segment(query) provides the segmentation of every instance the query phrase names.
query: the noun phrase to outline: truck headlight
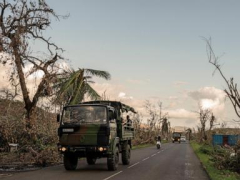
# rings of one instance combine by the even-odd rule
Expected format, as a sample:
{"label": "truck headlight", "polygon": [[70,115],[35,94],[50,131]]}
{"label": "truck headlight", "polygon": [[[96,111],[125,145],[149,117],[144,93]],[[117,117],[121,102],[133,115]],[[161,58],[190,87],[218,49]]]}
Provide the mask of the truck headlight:
{"label": "truck headlight", "polygon": [[62,129],[62,132],[74,132],[74,129],[70,128],[72,129]]}
{"label": "truck headlight", "polygon": [[65,152],[67,149],[66,147],[61,147],[60,146],[59,151]]}
{"label": "truck headlight", "polygon": [[99,147],[98,149],[99,151],[103,151],[105,149],[103,147]]}

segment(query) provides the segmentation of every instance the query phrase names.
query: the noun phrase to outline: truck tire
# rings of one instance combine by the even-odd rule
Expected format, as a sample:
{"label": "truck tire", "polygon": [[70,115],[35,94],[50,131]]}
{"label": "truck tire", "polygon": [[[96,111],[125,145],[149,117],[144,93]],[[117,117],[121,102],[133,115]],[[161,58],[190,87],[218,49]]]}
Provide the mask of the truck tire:
{"label": "truck tire", "polygon": [[126,147],[123,149],[126,149],[122,151],[122,164],[125,165],[129,165],[130,163],[131,153],[131,149],[129,144],[126,144]]}
{"label": "truck tire", "polygon": [[94,165],[96,162],[96,158],[91,156],[87,156],[86,159],[88,164],[90,165]]}
{"label": "truck tire", "polygon": [[64,166],[66,170],[75,170],[77,167],[78,161],[78,157],[73,153],[65,153],[64,156]]}
{"label": "truck tire", "polygon": [[109,171],[113,171],[117,170],[118,165],[119,161],[119,152],[118,147],[116,147],[113,155],[109,155],[107,159],[107,163],[108,169]]}

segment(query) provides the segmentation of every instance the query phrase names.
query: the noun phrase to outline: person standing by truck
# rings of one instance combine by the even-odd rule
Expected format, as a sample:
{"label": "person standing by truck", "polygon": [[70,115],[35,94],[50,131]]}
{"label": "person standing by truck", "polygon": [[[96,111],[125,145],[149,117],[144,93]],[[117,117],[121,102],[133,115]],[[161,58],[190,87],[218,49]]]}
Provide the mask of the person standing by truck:
{"label": "person standing by truck", "polygon": [[128,114],[126,117],[125,123],[124,121],[123,125],[125,126],[130,127],[132,126],[132,121],[129,116]]}
{"label": "person standing by truck", "polygon": [[129,116],[129,115],[126,116],[127,120],[127,126],[131,127],[132,125],[132,121]]}

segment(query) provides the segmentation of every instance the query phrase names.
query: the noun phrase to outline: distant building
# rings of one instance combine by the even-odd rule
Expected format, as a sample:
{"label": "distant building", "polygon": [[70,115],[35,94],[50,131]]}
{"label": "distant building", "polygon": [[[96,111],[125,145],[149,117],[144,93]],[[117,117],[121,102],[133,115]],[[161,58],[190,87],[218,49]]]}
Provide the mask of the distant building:
{"label": "distant building", "polygon": [[212,137],[212,144],[214,145],[218,145],[222,146],[227,145],[232,146],[236,145],[239,140],[240,142],[240,135],[227,135],[217,134],[213,134]]}

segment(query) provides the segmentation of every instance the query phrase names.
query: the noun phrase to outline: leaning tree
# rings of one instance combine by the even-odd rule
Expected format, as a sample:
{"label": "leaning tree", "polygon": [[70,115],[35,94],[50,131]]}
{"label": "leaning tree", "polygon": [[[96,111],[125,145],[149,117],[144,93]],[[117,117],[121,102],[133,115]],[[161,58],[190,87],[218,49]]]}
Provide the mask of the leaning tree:
{"label": "leaning tree", "polygon": [[[15,1],[2,0],[0,3],[0,55],[1,53],[0,63],[4,64],[9,63],[14,67],[10,77],[17,76],[21,89],[22,96],[24,101],[27,114],[27,123],[31,122],[31,116],[35,109],[40,98],[51,94],[51,84],[55,79],[57,71],[56,70],[57,62],[62,58],[59,54],[63,53],[61,48],[60,48],[48,38],[44,36],[44,32],[50,27],[52,17],[59,21],[60,18],[64,18],[67,16],[60,16],[55,13],[54,10],[49,7],[45,0],[13,0]],[[26,81],[28,75],[41,71],[43,75],[39,83],[35,92],[32,97],[30,96]],[[34,44],[40,44],[38,43],[44,44],[46,49],[41,55],[35,52],[32,46]],[[31,69],[26,74],[26,66],[31,67]]]}

